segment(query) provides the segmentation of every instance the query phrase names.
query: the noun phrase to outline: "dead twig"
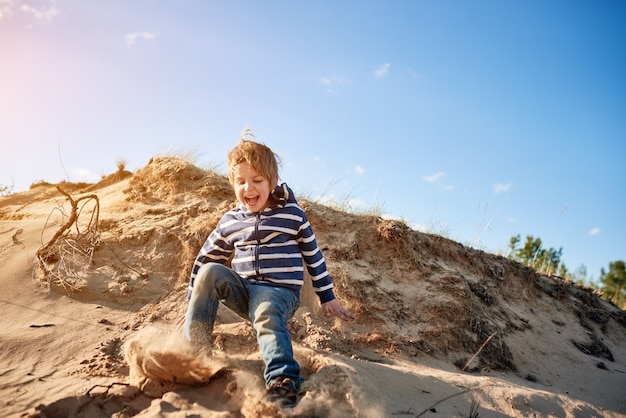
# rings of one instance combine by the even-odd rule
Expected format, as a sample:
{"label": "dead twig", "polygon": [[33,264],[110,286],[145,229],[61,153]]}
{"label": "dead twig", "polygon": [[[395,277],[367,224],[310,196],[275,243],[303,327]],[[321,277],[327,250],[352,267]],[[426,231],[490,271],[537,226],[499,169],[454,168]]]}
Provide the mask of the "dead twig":
{"label": "dead twig", "polygon": [[[69,200],[72,208],[70,216],[67,222],[62,225],[51,239],[42,247],[37,251],[37,255],[40,260],[48,253],[50,249],[61,236],[77,221],[79,214],[77,206],[80,201],[88,199],[94,199],[96,202],[96,225],[97,223],[97,218],[99,214],[99,200],[96,194],[84,196],[75,201],[70,194],[66,192],[58,186],[56,186],[57,190]],[[95,229],[97,230],[97,225]]]}
{"label": "dead twig", "polygon": [[136,273],[141,277],[145,279],[149,276],[145,273],[143,273],[132,267],[122,260],[106,241],[104,243],[106,246],[117,259],[119,262],[129,269]]}
{"label": "dead twig", "polygon": [[[493,386],[496,384],[489,384],[485,385],[479,386],[472,388],[470,388],[454,394],[448,396],[441,399],[425,409],[422,412],[415,416],[417,418],[422,416],[433,409],[438,405],[450,399],[473,391],[482,389],[489,386]],[[471,402],[474,403],[474,401]]]}
{"label": "dead twig", "polygon": [[469,365],[476,357],[482,350],[486,345],[497,333],[498,332],[495,332],[490,335],[480,347],[477,351],[467,362],[461,370],[461,371],[465,371],[466,369]]}
{"label": "dead twig", "polygon": [[[69,217],[60,227],[51,239],[37,251],[36,256],[39,266],[42,270],[49,286],[53,278],[58,280],[63,288],[67,291],[67,287],[77,289],[65,279],[68,276],[78,277],[71,265],[78,256],[89,258],[87,264],[91,263],[91,258],[96,247],[100,242],[98,230],[99,206],[99,198],[94,194],[82,196],[76,199],[57,185],[57,190],[70,202],[71,210]],[[95,201],[95,206],[85,228],[82,232],[78,220],[89,201]],[[68,238],[69,232],[74,224],[76,228],[76,239]],[[84,248],[79,245],[79,241],[85,239],[89,242]],[[65,212],[60,208],[54,208],[66,216]],[[49,263],[56,263],[52,268]],[[69,255],[71,260],[66,260]]]}

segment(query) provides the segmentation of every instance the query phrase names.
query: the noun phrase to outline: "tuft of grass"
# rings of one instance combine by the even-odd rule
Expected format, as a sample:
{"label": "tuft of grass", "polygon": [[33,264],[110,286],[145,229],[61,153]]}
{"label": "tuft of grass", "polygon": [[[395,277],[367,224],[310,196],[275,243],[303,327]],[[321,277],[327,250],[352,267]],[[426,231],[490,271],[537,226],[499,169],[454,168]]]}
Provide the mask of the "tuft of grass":
{"label": "tuft of grass", "polygon": [[371,206],[367,207],[365,203],[359,199],[355,198],[352,191],[339,198],[332,190],[340,181],[333,181],[318,194],[314,194],[305,190],[304,192],[298,192],[298,200],[304,200],[325,206],[347,213],[352,214],[369,216],[384,217],[384,205],[377,202]]}
{"label": "tuft of grass", "polygon": [[209,162],[204,165],[204,166],[200,168],[206,172],[214,173],[225,177],[228,178],[228,171],[226,163],[224,162],[214,163],[216,162]]}
{"label": "tuft of grass", "polygon": [[52,184],[43,180],[33,182],[30,186],[31,191],[32,190],[38,187],[45,187],[52,186]]}
{"label": "tuft of grass", "polygon": [[[364,210],[363,214],[373,216],[379,217],[383,217],[385,205],[377,202],[375,202],[373,206],[369,208]],[[408,226],[408,220],[404,219],[406,218],[401,218],[401,222],[406,223]]]}
{"label": "tuft of grass", "polygon": [[472,399],[472,400],[470,408],[469,418],[479,418],[479,412],[478,412],[480,405],[476,400]]}
{"label": "tuft of grass", "polygon": [[198,159],[202,156],[203,152],[198,147],[192,148],[187,148],[180,146],[178,147],[172,148],[167,151],[163,153],[157,153],[156,157],[157,156],[164,157],[174,157],[179,158],[187,162],[196,166],[198,165]]}
{"label": "tuft of grass", "polygon": [[117,168],[119,172],[122,172],[126,170],[127,165],[128,161],[126,159],[122,158],[118,158],[115,163]]}
{"label": "tuft of grass", "polygon": [[456,241],[456,239],[452,236],[451,227],[443,224],[439,221],[431,220],[428,225],[427,224],[422,232],[433,235],[438,235],[444,238]]}
{"label": "tuft of grass", "polygon": [[202,165],[198,164],[200,159],[204,153],[199,147],[188,148],[182,147],[176,147],[164,152],[159,152],[152,157],[173,157],[178,158],[197,167],[206,173],[213,173],[228,178],[228,172],[226,162],[222,161],[218,162],[211,161]]}
{"label": "tuft of grass", "polygon": [[14,187],[13,183],[11,186],[1,185],[0,183],[0,196],[8,196],[12,194],[13,192]]}

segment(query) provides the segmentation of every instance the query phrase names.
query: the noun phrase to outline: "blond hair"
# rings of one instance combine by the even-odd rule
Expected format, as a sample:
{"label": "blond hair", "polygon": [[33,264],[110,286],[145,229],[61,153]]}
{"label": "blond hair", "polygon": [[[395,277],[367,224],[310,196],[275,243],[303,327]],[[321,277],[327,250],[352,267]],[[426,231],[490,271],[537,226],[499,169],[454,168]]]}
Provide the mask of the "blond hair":
{"label": "blond hair", "polygon": [[228,155],[228,175],[231,185],[234,185],[234,172],[235,166],[244,162],[249,164],[264,177],[270,181],[271,186],[276,186],[279,177],[278,168],[280,158],[270,148],[263,144],[246,138],[256,139],[252,133],[251,129],[247,128],[242,131],[239,144],[232,149]]}

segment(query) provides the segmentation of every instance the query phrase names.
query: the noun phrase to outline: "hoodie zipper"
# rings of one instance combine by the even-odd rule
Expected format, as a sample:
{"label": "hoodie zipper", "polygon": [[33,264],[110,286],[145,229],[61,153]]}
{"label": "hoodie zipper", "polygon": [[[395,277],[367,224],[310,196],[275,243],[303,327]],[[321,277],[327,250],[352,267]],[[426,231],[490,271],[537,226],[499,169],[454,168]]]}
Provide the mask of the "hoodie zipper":
{"label": "hoodie zipper", "polygon": [[255,271],[257,278],[259,278],[260,272],[260,244],[261,244],[259,232],[259,227],[261,218],[260,217],[260,213],[256,213],[255,231],[255,235],[257,242],[257,244],[255,248]]}

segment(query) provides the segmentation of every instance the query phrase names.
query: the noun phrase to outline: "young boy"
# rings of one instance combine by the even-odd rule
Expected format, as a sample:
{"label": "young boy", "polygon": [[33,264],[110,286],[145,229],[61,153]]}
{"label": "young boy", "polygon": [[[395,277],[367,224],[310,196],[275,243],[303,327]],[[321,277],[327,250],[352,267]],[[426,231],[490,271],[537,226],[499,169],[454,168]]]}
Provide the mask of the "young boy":
{"label": "young boy", "polygon": [[[228,154],[228,175],[238,202],[236,208],[225,213],[202,247],[193,265],[188,292],[189,304],[183,327],[183,337],[194,344],[210,346],[212,342],[212,333],[219,302],[251,322],[255,330],[265,365],[264,375],[269,399],[287,407],[294,407],[302,380],[299,365],[294,358],[287,322],[294,314],[299,305],[299,293],[302,286],[305,265],[311,276],[314,289],[320,300],[324,316],[334,315],[343,320],[351,321],[356,317],[335,299],[331,279],[327,271],[325,261],[304,211],[298,204],[291,189],[285,184],[278,186],[278,169],[277,156],[265,145],[245,138],[252,135],[249,130],[243,130],[239,144]],[[231,268],[226,266],[232,255]]]}

